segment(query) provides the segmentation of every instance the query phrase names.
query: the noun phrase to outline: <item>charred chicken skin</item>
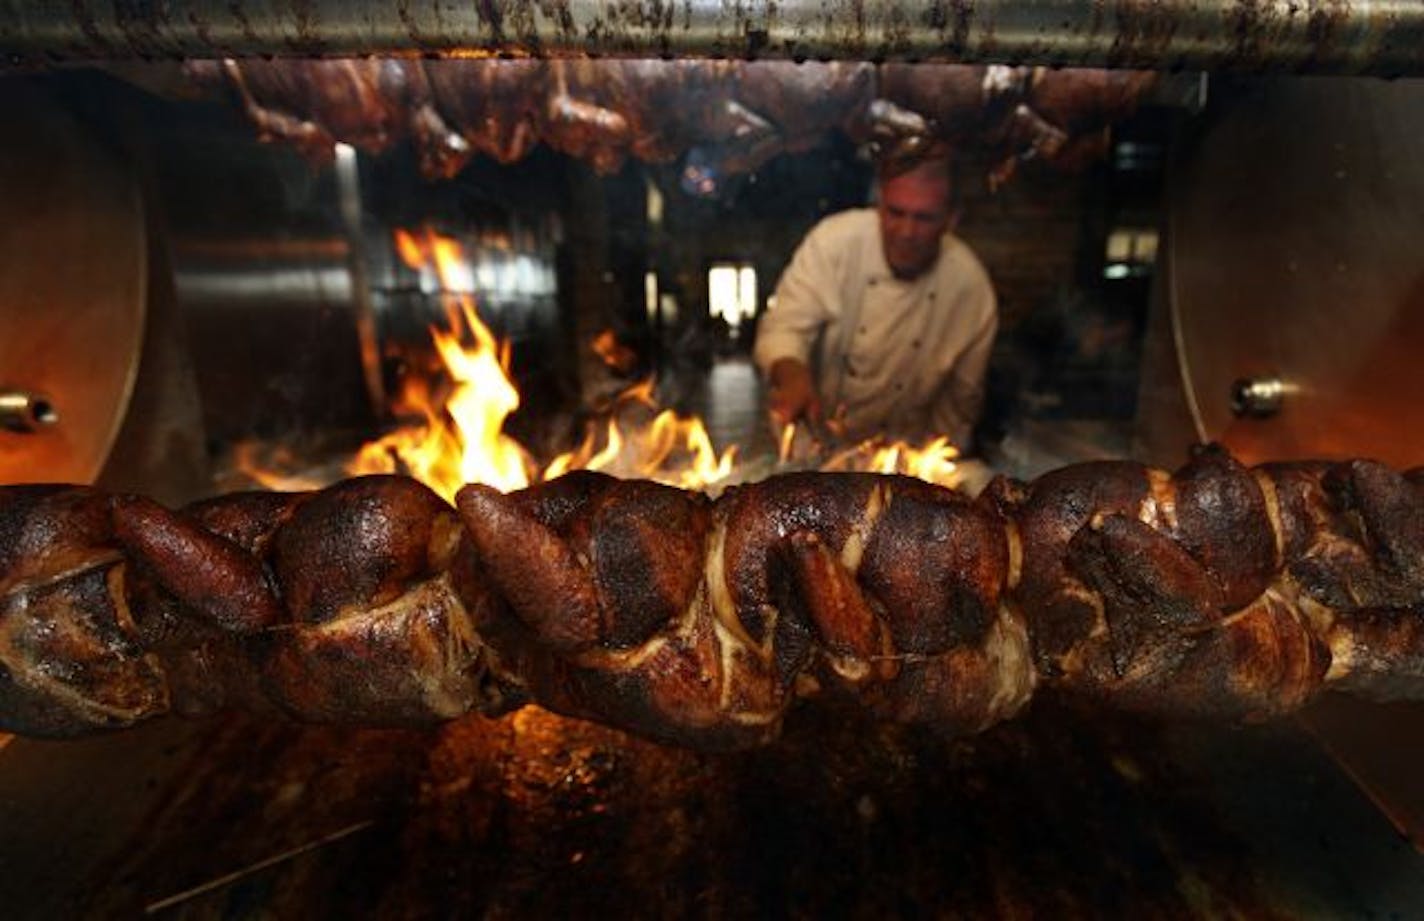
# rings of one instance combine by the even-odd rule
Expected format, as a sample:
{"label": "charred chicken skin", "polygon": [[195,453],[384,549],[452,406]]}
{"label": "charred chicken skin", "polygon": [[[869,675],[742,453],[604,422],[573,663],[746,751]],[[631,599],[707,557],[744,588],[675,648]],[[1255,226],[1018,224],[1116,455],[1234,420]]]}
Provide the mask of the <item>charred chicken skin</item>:
{"label": "charred chicken skin", "polygon": [[1071,465],[1028,483],[998,479],[977,499],[909,478],[866,474],[790,474],[731,489],[719,497],[583,472],[507,495],[483,486],[465,487],[453,508],[416,481],[390,475],[349,480],[313,493],[235,493],[172,511],[143,498],[65,487],[0,487],[0,729],[38,736],[68,736],[121,727],[167,712],[197,714],[225,707],[279,710],[299,720],[384,725],[434,724],[474,710],[492,716],[528,702],[672,743],[708,748],[753,746],[774,738],[794,701],[826,694],[857,701],[880,717],[971,733],[1014,715],[1039,691],[1075,694],[1104,705],[1169,716],[1262,719],[1289,712],[1331,687],[1382,699],[1424,695],[1424,470],[1403,474],[1369,461],[1241,465],[1219,449],[1203,448],[1175,474],[1124,461]]}

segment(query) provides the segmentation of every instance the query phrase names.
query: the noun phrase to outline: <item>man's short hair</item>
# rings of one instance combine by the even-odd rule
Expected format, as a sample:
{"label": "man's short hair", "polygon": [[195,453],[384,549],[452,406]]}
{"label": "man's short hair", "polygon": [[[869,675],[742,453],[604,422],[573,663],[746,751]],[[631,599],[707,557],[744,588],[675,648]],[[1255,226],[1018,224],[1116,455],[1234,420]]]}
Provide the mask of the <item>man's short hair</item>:
{"label": "man's short hair", "polygon": [[887,180],[911,173],[924,172],[929,175],[942,176],[952,188],[955,184],[955,164],[952,150],[946,144],[936,143],[914,157],[893,157],[881,159],[877,164],[877,180],[882,183]]}
{"label": "man's short hair", "polygon": [[923,171],[930,177],[943,178],[948,189],[947,203],[951,211],[956,211],[961,207],[960,190],[956,160],[949,147],[938,143],[920,156],[882,160],[877,164],[876,179],[871,196],[872,202],[880,199],[880,190],[886,181],[909,174]]}

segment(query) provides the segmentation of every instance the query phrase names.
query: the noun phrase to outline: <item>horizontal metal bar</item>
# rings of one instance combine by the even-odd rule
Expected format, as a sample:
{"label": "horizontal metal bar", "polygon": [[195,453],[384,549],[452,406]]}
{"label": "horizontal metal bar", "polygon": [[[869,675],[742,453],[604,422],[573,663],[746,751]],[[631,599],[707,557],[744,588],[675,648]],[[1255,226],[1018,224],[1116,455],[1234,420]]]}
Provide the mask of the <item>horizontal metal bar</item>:
{"label": "horizontal metal bar", "polygon": [[1424,3],[1419,0],[107,0],[0,0],[0,53],[9,64],[41,64],[69,60],[248,56],[252,55],[485,54],[777,57],[828,59],[988,61],[1126,67],[1269,70],[1396,75],[1424,73]]}

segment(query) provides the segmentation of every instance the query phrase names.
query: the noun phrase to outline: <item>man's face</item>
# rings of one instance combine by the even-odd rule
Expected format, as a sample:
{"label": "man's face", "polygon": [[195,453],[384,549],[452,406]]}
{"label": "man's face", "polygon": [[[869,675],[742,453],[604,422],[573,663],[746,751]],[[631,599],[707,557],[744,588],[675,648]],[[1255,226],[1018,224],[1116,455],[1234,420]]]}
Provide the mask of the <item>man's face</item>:
{"label": "man's face", "polygon": [[933,265],[938,255],[940,240],[947,227],[949,219],[949,184],[946,177],[920,172],[910,172],[885,181],[881,189],[879,213],[882,242],[885,258],[893,273],[901,279],[912,279],[922,274]]}

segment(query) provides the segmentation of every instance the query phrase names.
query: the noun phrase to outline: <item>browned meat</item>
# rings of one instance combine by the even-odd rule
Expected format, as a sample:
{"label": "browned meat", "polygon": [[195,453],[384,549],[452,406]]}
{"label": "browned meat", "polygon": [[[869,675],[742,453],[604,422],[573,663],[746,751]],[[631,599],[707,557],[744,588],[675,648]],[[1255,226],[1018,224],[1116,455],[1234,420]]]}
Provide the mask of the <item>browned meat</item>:
{"label": "browned meat", "polygon": [[422,173],[429,178],[452,178],[462,170],[476,151],[469,140],[447,121],[441,110],[428,70],[419,61],[385,61],[384,71],[386,85],[399,88],[406,103],[405,117],[407,130],[413,140]]}
{"label": "browned meat", "polygon": [[505,164],[522,159],[538,142],[536,124],[545,74],[545,63],[537,60],[448,59],[425,62],[424,69],[437,109],[474,150]]}
{"label": "browned meat", "polygon": [[880,716],[969,733],[1016,714],[1038,687],[1157,714],[1257,719],[1292,711],[1327,686],[1382,698],[1424,696],[1424,495],[1418,470],[1404,476],[1371,461],[1243,467],[1218,449],[1205,448],[1174,474],[1123,461],[1070,466],[1027,484],[999,479],[979,500],[905,477],[797,473],[733,489],[718,498],[583,472],[510,495],[468,486],[453,509],[410,479],[362,477],[310,494],[237,494],[172,512],[145,500],[65,487],[0,489],[0,728],[46,736],[122,726],[164,711],[275,706],[302,720],[415,725],[475,710],[495,714],[525,701],[687,746],[738,747],[770,740],[796,699],[829,694],[856,700]]}
{"label": "browned meat", "polygon": [[126,599],[126,562],[114,538],[107,496],[83,487],[5,487],[0,523],[0,714],[0,725],[45,735],[68,735],[126,726],[169,710],[169,691],[163,667],[142,643]]}
{"label": "browned meat", "polygon": [[1007,182],[1023,159],[1041,159],[1063,170],[1081,169],[1107,152],[1108,125],[1129,115],[1157,77],[1149,72],[992,66],[887,64],[880,67],[879,98],[871,113],[866,130],[887,157],[912,157],[934,141],[988,150],[993,156],[990,185]]}
{"label": "browned meat", "polygon": [[798,64],[785,62],[733,62],[735,76],[731,96],[724,104],[723,112],[741,117],[732,121],[730,133],[723,126],[720,137],[708,137],[709,141],[728,145],[730,149],[722,161],[722,167],[733,172],[750,172],[778,154],[805,152],[824,142],[833,129],[854,130],[863,120],[874,93],[874,67],[856,62],[807,62]]}
{"label": "browned meat", "polygon": [[665,162],[699,149],[723,172],[752,171],[775,155],[810,150],[838,128],[857,142],[872,142],[883,156],[909,160],[939,143],[988,149],[995,154],[997,181],[1009,178],[1019,160],[1035,157],[1069,169],[1102,154],[1108,124],[1128,114],[1155,76],[1142,72],[929,64],[806,63],[697,60],[501,59],[369,60],[254,60],[189,63],[188,72],[199,82],[229,87],[262,137],[291,142],[317,162],[328,162],[333,141],[345,141],[374,154],[407,137],[414,141],[425,175],[449,178],[477,151],[506,164],[521,159],[540,141],[605,173],[618,170],[630,154],[648,162]]}
{"label": "browned meat", "polygon": [[63,735],[133,722],[170,708],[189,713],[226,705],[261,707],[276,704],[298,719],[413,724],[450,718],[475,708],[495,711],[503,705],[491,658],[478,630],[492,602],[454,511],[423,486],[399,477],[357,479],[314,494],[240,494],[204,502],[176,514],[145,500],[70,489],[41,495],[31,488],[5,488],[0,524],[0,711],[39,735]]}
{"label": "browned meat", "polygon": [[1008,143],[1047,161],[1062,171],[1079,170],[1103,156],[1108,150],[1110,125],[1132,114],[1143,94],[1157,78],[1151,72],[1072,69],[1053,70],[1037,68],[1027,90],[1027,98],[1010,127]]}
{"label": "browned meat", "polygon": [[575,158],[586,160],[601,174],[612,174],[622,167],[632,143],[632,127],[617,106],[626,93],[621,86],[622,69],[599,61],[584,59],[548,61],[549,83],[539,125],[540,137],[552,148]]}
{"label": "browned meat", "polygon": [[467,141],[448,127],[436,107],[433,93],[419,62],[392,59],[278,60],[247,59],[241,60],[193,61],[185,67],[194,81],[211,86],[224,86],[232,91],[261,139],[289,143],[318,165],[332,162],[335,142],[342,141],[371,153],[381,153],[403,138],[412,137],[417,144],[423,172],[432,176],[454,176],[471,154]]}
{"label": "browned meat", "polygon": [[1001,184],[1011,178],[1020,161],[1038,158],[1065,172],[1082,169],[1106,154],[1110,141],[1109,125],[1133,113],[1141,97],[1157,79],[1151,72],[1086,69],[1020,68],[1016,91],[991,130],[985,133],[985,141],[999,151],[1000,157],[990,176],[991,185]]}
{"label": "browned meat", "polygon": [[878,70],[877,96],[903,109],[917,114],[924,120],[932,136],[953,142],[964,141],[983,128],[987,109],[1005,95],[1017,95],[1021,78],[1009,76],[1015,69],[1001,67],[993,68],[978,65],[892,64],[882,65]]}
{"label": "browned meat", "polygon": [[1156,79],[1154,72],[1073,68],[1058,69],[1036,68],[1028,84],[1026,104],[1045,119],[1069,134],[1075,134],[1095,129],[1131,114],[1142,95]]}
{"label": "browned meat", "polygon": [[622,94],[614,106],[627,118],[631,134],[631,152],[641,161],[653,163],[670,162],[717,131],[715,115],[731,96],[736,71],[733,62],[706,60],[667,61],[644,59],[602,60],[602,67],[618,70],[617,85]]}
{"label": "browned meat", "polygon": [[263,140],[280,140],[296,146],[304,155],[319,162],[330,162],[334,141],[341,140],[373,153],[386,149],[398,131],[404,102],[403,95],[382,84],[386,63],[372,59],[285,61],[254,59],[241,61],[225,60],[217,65]]}

